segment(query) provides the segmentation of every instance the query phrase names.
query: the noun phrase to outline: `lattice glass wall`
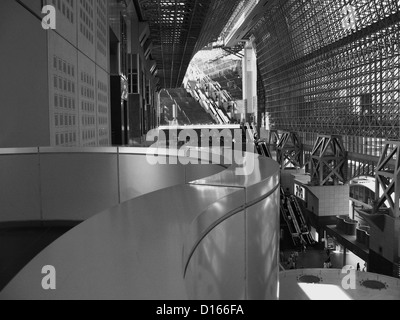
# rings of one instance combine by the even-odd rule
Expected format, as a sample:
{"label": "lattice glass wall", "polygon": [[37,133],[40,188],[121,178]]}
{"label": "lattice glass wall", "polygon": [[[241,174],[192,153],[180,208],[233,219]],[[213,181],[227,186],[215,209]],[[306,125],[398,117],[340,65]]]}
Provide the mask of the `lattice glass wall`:
{"label": "lattice glass wall", "polygon": [[[312,147],[318,134],[337,134],[343,136],[345,146],[349,152],[379,156],[383,139],[400,139],[400,99],[399,95],[400,83],[400,17],[400,1],[388,0],[319,1],[275,0],[269,3],[270,8],[252,32],[256,37],[256,41],[259,67],[262,78],[262,86],[266,96],[265,107],[273,129],[293,131],[298,132],[304,143]],[[354,15],[347,9],[350,4],[354,9]]]}

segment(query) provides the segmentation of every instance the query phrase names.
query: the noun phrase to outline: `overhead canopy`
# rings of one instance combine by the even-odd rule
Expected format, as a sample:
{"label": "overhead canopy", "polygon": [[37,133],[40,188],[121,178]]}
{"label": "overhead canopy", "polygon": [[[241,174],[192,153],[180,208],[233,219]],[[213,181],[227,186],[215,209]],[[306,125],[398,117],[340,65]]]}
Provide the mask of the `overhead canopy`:
{"label": "overhead canopy", "polygon": [[160,84],[163,88],[173,88],[180,87],[182,83],[190,62],[195,53],[196,53],[208,44],[217,40],[225,26],[228,22],[241,0],[136,0],[140,8],[143,20],[148,22],[150,26],[151,37],[154,47],[152,53],[152,57],[157,63],[159,72]]}

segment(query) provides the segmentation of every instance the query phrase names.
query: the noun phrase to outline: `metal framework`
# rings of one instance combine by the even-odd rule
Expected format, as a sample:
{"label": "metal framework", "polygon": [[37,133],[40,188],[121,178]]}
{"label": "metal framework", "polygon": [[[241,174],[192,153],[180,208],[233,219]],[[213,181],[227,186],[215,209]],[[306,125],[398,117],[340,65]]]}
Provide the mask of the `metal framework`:
{"label": "metal framework", "polygon": [[[346,151],[347,157],[347,161],[345,171],[347,174],[347,180],[349,181],[356,178],[360,177],[364,177],[366,176],[375,178],[376,170],[377,165],[380,157],[367,157],[370,159],[364,159],[364,156],[357,154],[350,154]],[[308,173],[311,173],[311,163],[312,153],[313,147],[308,150],[304,150],[305,162],[305,168]]]}
{"label": "metal framework", "polygon": [[340,136],[319,136],[314,146],[311,156],[311,180],[314,185],[322,186],[327,185],[339,185],[339,183],[345,184],[347,181],[346,175],[347,163],[347,153],[344,148],[342,140]]}
{"label": "metal framework", "polygon": [[277,145],[277,161],[280,165],[282,170],[292,167],[299,168],[303,168],[303,147],[296,134],[292,132],[284,132],[281,137]]}
{"label": "metal framework", "polygon": [[280,140],[280,138],[279,134],[277,130],[271,130],[269,133],[268,144],[271,148],[275,149],[277,146]]}
{"label": "metal framework", "polygon": [[232,0],[228,1],[222,0],[135,0],[140,8],[143,19],[149,23],[151,35],[154,47],[152,54],[153,59],[156,61],[159,69],[160,85],[164,88],[176,88],[181,86],[189,64],[195,53],[207,45],[208,43],[216,41],[239,3],[241,0]]}
{"label": "metal framework", "polygon": [[[353,1],[335,0],[319,1],[271,0],[268,4],[269,8],[248,36],[254,35],[257,52],[259,68],[262,79],[259,90],[265,92],[265,101],[262,106],[269,117],[273,129],[296,132],[305,146],[312,147],[319,134],[342,136],[344,147],[351,153],[380,157],[382,150],[382,144],[387,139],[399,139],[400,132],[400,2],[396,0],[365,0]],[[355,8],[354,16],[344,9],[348,4]]]}
{"label": "metal framework", "polygon": [[[389,214],[394,218],[400,218],[400,146],[400,142],[385,142],[383,152],[377,167],[376,178],[376,184],[375,193],[379,199],[375,202],[375,206],[374,208],[375,212],[389,208]],[[383,194],[381,195],[381,190],[383,190]]]}
{"label": "metal framework", "polygon": [[348,160],[347,169],[349,179],[347,180],[351,180],[358,177],[366,176],[371,177],[375,177],[377,163],[375,162],[367,161],[369,162],[359,162]]}

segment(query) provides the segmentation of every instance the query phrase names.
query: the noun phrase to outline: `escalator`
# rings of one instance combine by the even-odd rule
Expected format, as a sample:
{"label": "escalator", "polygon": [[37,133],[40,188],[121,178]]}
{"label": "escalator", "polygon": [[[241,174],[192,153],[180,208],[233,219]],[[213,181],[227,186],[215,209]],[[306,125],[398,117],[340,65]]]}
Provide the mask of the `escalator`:
{"label": "escalator", "polygon": [[288,209],[285,196],[283,190],[281,190],[281,205],[280,209],[281,215],[287,226],[294,246],[297,247],[300,245],[300,240],[299,235],[296,231],[296,228],[292,217]]}
{"label": "escalator", "polygon": [[257,138],[254,140],[255,148],[256,152],[260,155],[265,157],[273,159],[271,152],[266,142],[263,140]]}
{"label": "escalator", "polygon": [[198,86],[194,89],[189,87],[189,92],[195,100],[199,101],[198,102],[203,108],[212,118],[216,123],[220,124],[224,124],[229,123],[229,119],[223,117],[219,111],[220,111],[215,102],[208,98],[201,88]]}
{"label": "escalator", "polygon": [[300,206],[296,197],[295,196],[291,196],[291,200],[297,216],[301,224],[302,228],[302,234],[305,240],[308,245],[314,245],[315,241],[312,236],[309,229],[308,224],[307,224]]}
{"label": "escalator", "polygon": [[256,153],[262,156],[273,159],[272,154],[265,140],[258,138],[258,134],[254,125],[251,125],[247,123],[242,127],[243,133],[243,139],[248,139],[251,141],[250,142],[254,143],[254,147],[255,153]]}
{"label": "escalator", "polygon": [[301,226],[301,231],[303,236],[305,240],[308,245],[314,245],[315,241],[312,236],[309,229],[299,204],[295,196],[291,196],[291,200],[294,208],[295,209],[295,213],[302,227]]}
{"label": "escalator", "polygon": [[295,226],[295,230],[298,235],[302,234],[302,232],[299,224],[297,212],[295,213],[294,209],[293,209],[291,200],[290,198],[286,198],[286,204],[293,222],[294,226]]}
{"label": "escalator", "polygon": [[231,120],[230,116],[227,112],[222,105],[233,100],[228,93],[222,90],[220,85],[214,82],[207,76],[203,74],[200,82],[189,81],[187,82],[186,89],[189,94],[200,103],[205,110],[209,113],[218,124],[230,124]]}
{"label": "escalator", "polygon": [[182,88],[176,88],[174,89],[170,89],[166,90],[174,104],[178,105],[179,112],[183,113],[188,120],[189,124],[196,125],[206,125],[213,124],[214,120],[211,116],[208,111],[204,110],[204,107],[194,98],[189,94],[186,89]]}
{"label": "escalator", "polygon": [[308,227],[305,219],[301,209],[296,198],[292,195],[287,196],[282,189],[281,194],[282,199],[281,204],[281,214],[287,225],[293,241],[293,244],[297,247],[302,245],[311,246],[315,244],[315,241],[312,236]]}

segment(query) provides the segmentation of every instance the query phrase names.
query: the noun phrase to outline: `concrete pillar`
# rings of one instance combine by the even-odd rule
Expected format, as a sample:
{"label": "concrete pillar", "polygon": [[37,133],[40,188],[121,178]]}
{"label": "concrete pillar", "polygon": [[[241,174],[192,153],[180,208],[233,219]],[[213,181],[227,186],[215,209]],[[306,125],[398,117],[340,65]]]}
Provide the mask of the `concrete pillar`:
{"label": "concrete pillar", "polygon": [[242,120],[249,122],[253,116],[256,122],[258,122],[257,115],[258,110],[257,101],[257,59],[255,51],[250,41],[248,41],[246,45],[244,50],[243,67],[243,91],[244,109],[244,113],[242,116]]}
{"label": "concrete pillar", "polygon": [[177,120],[177,105],[175,104],[173,104],[173,120]]}

